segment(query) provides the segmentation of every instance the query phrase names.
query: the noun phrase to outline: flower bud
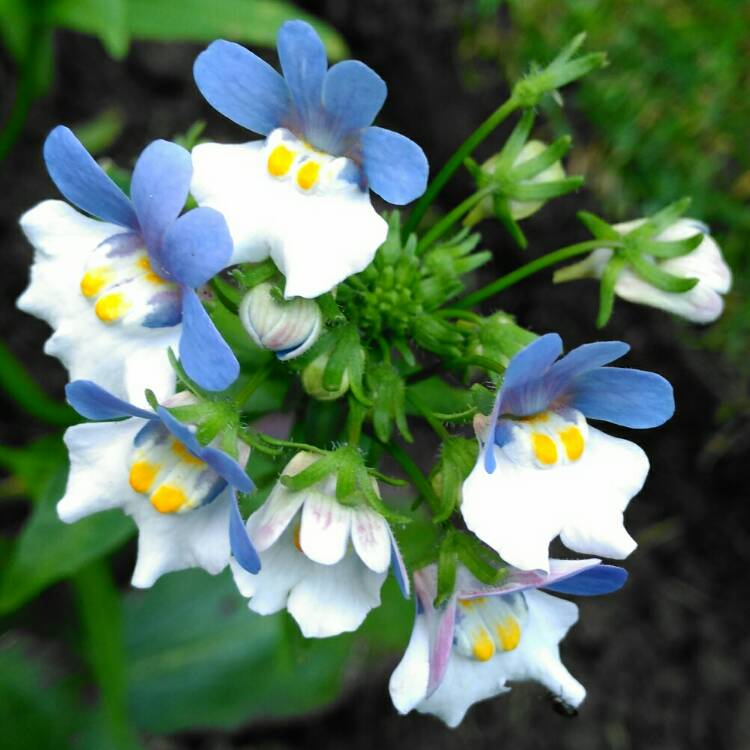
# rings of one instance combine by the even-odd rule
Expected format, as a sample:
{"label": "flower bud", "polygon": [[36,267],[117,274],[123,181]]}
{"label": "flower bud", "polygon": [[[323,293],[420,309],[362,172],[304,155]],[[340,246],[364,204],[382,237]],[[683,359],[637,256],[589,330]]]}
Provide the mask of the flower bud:
{"label": "flower bud", "polygon": [[[516,221],[527,218],[541,209],[546,202],[542,200],[535,200],[523,201],[510,198],[508,202],[508,207],[511,217]],[[527,179],[519,181],[518,185],[536,184],[563,180],[566,175],[562,163],[559,159],[546,169]],[[516,167],[540,155],[544,150],[548,148],[548,144],[538,140],[530,140],[523,147],[511,166]],[[470,212],[465,221],[468,226],[472,226],[482,220],[494,216],[492,197],[487,197],[482,201]],[[481,169],[489,175],[494,174],[500,154],[496,154],[482,164]]]}
{"label": "flower bud", "polygon": [[350,382],[348,368],[343,371],[339,383],[333,390],[329,390],[324,387],[324,377],[326,369],[330,359],[329,354],[325,353],[319,356],[303,369],[301,379],[304,390],[311,396],[319,400],[324,401],[334,400],[339,398],[346,393],[349,388]]}
{"label": "flower bud", "polygon": [[261,283],[250,290],[241,301],[239,308],[239,318],[251,339],[260,347],[274,351],[279,359],[283,361],[298,357],[310,348],[319,337],[322,326],[322,317],[319,307],[314,300],[296,297],[289,300],[276,300],[272,294],[273,285],[269,283]]}

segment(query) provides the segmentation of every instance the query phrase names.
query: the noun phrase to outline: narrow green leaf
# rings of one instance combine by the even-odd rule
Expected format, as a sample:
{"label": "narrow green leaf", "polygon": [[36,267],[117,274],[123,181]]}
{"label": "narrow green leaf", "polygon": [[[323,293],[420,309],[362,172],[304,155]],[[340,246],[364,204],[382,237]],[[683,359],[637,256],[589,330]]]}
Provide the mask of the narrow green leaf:
{"label": "narrow green leaf", "polygon": [[100,39],[109,54],[116,59],[122,59],[128,51],[129,39],[127,19],[128,11],[126,7],[127,0],[56,0],[48,4],[49,25],[62,27],[96,36]]}

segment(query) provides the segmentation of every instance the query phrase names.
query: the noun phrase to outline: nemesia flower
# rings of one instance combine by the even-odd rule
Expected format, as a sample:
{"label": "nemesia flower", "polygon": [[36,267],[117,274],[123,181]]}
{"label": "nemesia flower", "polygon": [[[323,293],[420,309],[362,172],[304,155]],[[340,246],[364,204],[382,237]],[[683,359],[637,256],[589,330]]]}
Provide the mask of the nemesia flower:
{"label": "nemesia flower", "polygon": [[350,59],[328,67],[324,45],[309,23],[289,20],[279,31],[277,45],[283,76],[244,47],[222,40],[213,42],[195,61],[194,74],[198,89],[215,109],[249,131],[265,136],[264,140],[238,145],[201,144],[192,151],[195,173],[191,188],[199,204],[214,207],[226,216],[235,244],[233,262],[258,261],[270,256],[286,277],[285,296],[316,297],[369,264],[387,232],[387,224],[371,207],[368,188],[392,204],[406,204],[424,193],[429,165],[421,149],[407,137],[371,124],[385,101],[387,90],[384,81],[365,64]]}
{"label": "nemesia flower", "polygon": [[[711,323],[719,318],[724,308],[723,296],[731,289],[732,273],[725,261],[717,243],[710,235],[707,225],[693,219],[681,218],[655,237],[656,241],[674,241],[686,239],[702,232],[703,239],[696,249],[682,256],[654,261],[660,269],[676,277],[698,279],[696,286],[685,292],[669,292],[654,287],[627,267],[619,273],[614,289],[616,295],[624,300],[661,309],[682,317],[694,323]],[[604,269],[612,256],[612,249],[599,248],[584,260],[557,272],[555,280],[569,280],[585,277],[601,278]],[[643,224],[643,219],[615,225],[614,229],[624,235],[636,229]]]}
{"label": "nemesia flower", "polygon": [[144,388],[151,387],[159,398],[174,394],[174,374],[166,350],[177,345],[185,369],[197,383],[210,390],[223,390],[238,376],[238,362],[208,317],[194,290],[227,265],[233,248],[224,218],[214,209],[195,209],[178,218],[188,196],[192,170],[189,152],[176,144],[158,139],[143,151],[133,171],[130,200],[110,179],[68,128],[60,126],[52,131],[45,142],[44,154],[49,174],[63,195],[74,205],[102,221],[87,217],[60,200],[46,200],[21,216],[21,227],[36,250],[30,285],[17,302],[20,308],[47,321],[56,330],[45,346],[47,353],[57,356],[69,369],[71,380],[92,379],[118,396],[145,405]]}
{"label": "nemesia flower", "polygon": [[[120,400],[90,381],[75,381],[66,387],[68,402],[84,417],[101,421],[71,426],[63,436],[70,455],[70,472],[65,493],[56,508],[62,521],[71,523],[93,513],[119,507],[132,517],[139,529],[138,556],[131,583],[137,587],[149,587],[164,573],[200,566],[212,574],[218,574],[227,564],[231,552],[246,569],[258,572],[259,560],[244,530],[234,490],[249,492],[253,486],[243,467],[250,451],[243,443],[237,446],[238,461],[214,446],[201,446],[190,428],[176,419],[162,405],[155,411],[142,409]],[[190,394],[180,393],[168,401],[167,406],[184,406],[193,400]],[[125,417],[123,421],[108,421]]]}
{"label": "nemesia flower", "polygon": [[239,306],[238,314],[241,322],[250,337],[258,346],[275,352],[279,360],[284,361],[298,357],[310,348],[319,338],[322,327],[322,315],[320,309],[315,301],[301,298],[280,302],[273,298],[271,291],[274,286],[270,283],[261,283],[250,290],[243,298]]}
{"label": "nemesia flower", "polygon": [[526,570],[547,570],[549,542],[559,535],[565,546],[577,552],[623,559],[637,546],[623,526],[623,513],[630,499],[641,489],[650,467],[643,449],[628,441],[610,436],[588,424],[587,418],[639,429],[655,427],[669,419],[675,410],[672,389],[667,380],[652,372],[603,366],[623,356],[630,348],[623,342],[598,342],[579,346],[560,359],[563,343],[557,334],[546,334],[527,346],[510,361],[489,419],[481,417],[474,422],[479,440],[485,444],[474,469],[463,485],[462,513],[467,527],[511,565]]}
{"label": "nemesia flower", "polygon": [[[385,519],[365,504],[344,505],[335,499],[336,476],[329,476],[305,490],[293,492],[278,482],[265,504],[247,520],[247,531],[260,557],[262,569],[258,575],[250,575],[233,561],[231,565],[238,588],[243,595],[250,598],[249,608],[260,614],[270,614],[286,608],[298,624],[305,637],[326,637],[357,630],[369,611],[380,604],[380,590],[391,565],[403,594],[408,597],[408,580],[392,533]],[[282,474],[293,476],[314,463],[320,457],[301,451],[289,463]]]}
{"label": "nemesia flower", "polygon": [[622,568],[600,564],[599,559],[584,560],[550,560],[550,574],[542,575],[510,569],[501,586],[491,587],[481,583],[462,567],[458,568],[456,590],[447,603],[437,609],[432,605],[436,594],[437,569],[433,564],[414,573],[417,613],[412,634],[404,656],[391,677],[389,688],[394,707],[403,715],[413,710],[436,715],[451,727],[457,727],[472,704],[509,691],[508,682],[533,681],[541,683],[568,709],[576,709],[585,697],[585,690],[560,661],[559,644],[578,617],[577,605],[537,590],[541,588],[560,593],[582,595],[606,594],[621,588],[628,575]]}

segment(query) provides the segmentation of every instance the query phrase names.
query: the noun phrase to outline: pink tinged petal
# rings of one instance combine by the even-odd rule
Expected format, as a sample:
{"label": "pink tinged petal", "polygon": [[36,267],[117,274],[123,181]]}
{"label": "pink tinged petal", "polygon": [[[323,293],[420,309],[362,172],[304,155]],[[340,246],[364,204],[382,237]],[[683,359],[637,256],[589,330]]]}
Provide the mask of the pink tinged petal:
{"label": "pink tinged petal", "polygon": [[407,599],[410,597],[410,588],[409,575],[405,565],[396,539],[389,525],[388,530],[391,546],[391,563],[392,571],[396,579],[400,590],[404,598]]}
{"label": "pink tinged petal", "polygon": [[389,682],[389,690],[392,702],[399,713],[407,714],[421,703],[426,698],[430,671],[429,662],[430,640],[428,627],[424,615],[417,614],[411,636],[405,652],[400,662],[394,671]]}
{"label": "pink tinged petal", "polygon": [[387,523],[383,517],[368,507],[362,506],[352,512],[352,540],[354,549],[366,566],[375,572],[384,572],[389,566],[391,559],[391,540]]}
{"label": "pink tinged petal", "polygon": [[279,483],[274,488],[266,502],[252,517],[254,520],[251,538],[258,551],[266,550],[277,541],[292,520],[304,501],[305,497],[305,492],[292,492]]}
{"label": "pink tinged petal", "polygon": [[300,545],[303,551],[310,559],[323,565],[332,565],[341,561],[347,551],[352,519],[352,511],[335,500],[319,492],[313,491],[308,494],[302,513],[300,536]]}

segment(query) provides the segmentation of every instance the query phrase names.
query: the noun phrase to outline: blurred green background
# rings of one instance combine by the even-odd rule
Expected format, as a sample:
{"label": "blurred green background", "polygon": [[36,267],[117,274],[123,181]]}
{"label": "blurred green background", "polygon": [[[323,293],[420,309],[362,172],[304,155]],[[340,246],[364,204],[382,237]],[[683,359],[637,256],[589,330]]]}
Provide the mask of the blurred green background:
{"label": "blurred green background", "polygon": [[[0,131],[0,228],[6,260],[0,318],[0,403],[2,407],[0,521],[0,746],[11,748],[76,748],[383,747],[483,747],[505,742],[519,748],[666,748],[750,746],[748,667],[746,574],[748,519],[743,467],[750,448],[750,304],[749,230],[750,4],[741,0],[650,0],[639,4],[621,0],[441,0],[290,3],[260,0],[0,0],[2,123]],[[723,320],[709,330],[690,327],[656,312],[619,304],[607,336],[626,338],[634,347],[633,365],[658,370],[674,382],[681,411],[668,429],[639,439],[651,456],[654,474],[630,516],[642,549],[627,563],[633,578],[621,596],[582,605],[582,621],[563,650],[567,663],[592,693],[579,718],[569,723],[552,712],[541,691],[527,688],[474,711],[457,733],[421,717],[397,718],[387,699],[387,678],[408,638],[413,611],[387,582],[383,606],[371,614],[360,634],[307,643],[286,615],[263,618],[249,614],[226,574],[214,579],[199,571],[171,574],[146,593],[128,588],[134,557],[134,526],[116,511],[65,527],[53,512],[65,484],[66,464],[59,434],[72,416],[61,400],[65,371],[41,351],[48,328],[14,309],[13,302],[25,286],[31,254],[15,223],[22,210],[56,193],[41,164],[41,144],[51,126],[70,123],[93,152],[128,168],[141,148],[155,137],[173,137],[203,118],[207,136],[232,142],[246,137],[207,107],[192,83],[191,62],[205,43],[219,36],[260,48],[270,61],[276,29],[287,17],[313,18],[334,59],[350,53],[382,73],[391,91],[381,120],[422,143],[436,169],[533,61],[548,61],[562,44],[583,29],[588,33],[587,49],[607,51],[611,64],[565,93],[565,108],[546,102],[541,136],[572,132],[576,141],[567,167],[587,177],[587,189],[547,207],[529,222],[530,253],[542,253],[586,236],[573,217],[578,208],[594,209],[612,221],[635,217],[690,194],[692,214],[710,223],[733,268],[736,282]],[[537,331],[559,329],[570,346],[594,338],[595,288],[582,283],[552,290],[545,276],[497,301]],[[499,230],[486,235],[499,274],[525,261]],[[443,209],[462,197],[469,180],[460,177],[444,195]],[[270,480],[272,467],[256,463],[254,476]]]}

